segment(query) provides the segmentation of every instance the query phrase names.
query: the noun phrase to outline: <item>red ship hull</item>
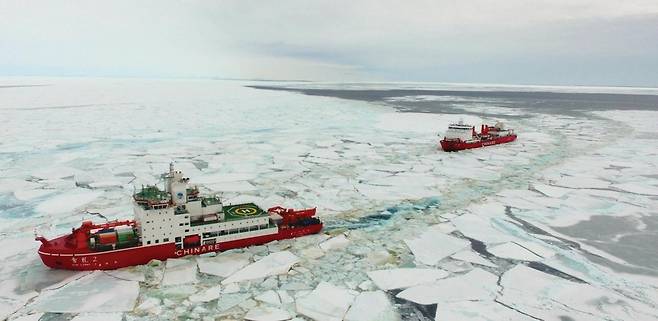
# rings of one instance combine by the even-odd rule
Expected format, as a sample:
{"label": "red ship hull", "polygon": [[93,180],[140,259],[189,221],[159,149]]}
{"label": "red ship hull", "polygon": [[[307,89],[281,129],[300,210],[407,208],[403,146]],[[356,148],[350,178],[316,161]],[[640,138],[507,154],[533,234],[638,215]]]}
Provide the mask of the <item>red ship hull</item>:
{"label": "red ship hull", "polygon": [[224,242],[181,249],[177,249],[174,243],[134,247],[103,252],[81,251],[73,251],[56,245],[65,243],[66,235],[50,241],[48,245],[42,244],[38,252],[44,264],[49,267],[58,269],[79,270],[108,270],[137,265],[145,264],[154,259],[163,260],[191,255],[196,255],[211,252],[216,252],[262,244],[277,240],[287,239],[319,233],[324,225],[319,224],[305,226],[282,228],[277,233]]}
{"label": "red ship hull", "polygon": [[509,135],[507,136],[503,136],[492,138],[484,139],[477,141],[468,142],[460,140],[441,140],[440,145],[443,150],[447,152],[469,149],[477,148],[494,145],[512,142],[517,139],[517,135]]}

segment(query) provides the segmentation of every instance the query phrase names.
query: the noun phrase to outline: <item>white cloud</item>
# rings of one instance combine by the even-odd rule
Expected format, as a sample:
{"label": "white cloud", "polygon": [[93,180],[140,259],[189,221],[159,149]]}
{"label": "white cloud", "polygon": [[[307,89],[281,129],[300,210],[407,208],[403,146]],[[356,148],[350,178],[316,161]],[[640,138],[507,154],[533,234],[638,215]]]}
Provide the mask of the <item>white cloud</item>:
{"label": "white cloud", "polygon": [[[508,56],[539,53],[545,49],[567,55],[583,46],[582,32],[596,31],[579,28],[580,24],[607,23],[638,16],[658,17],[658,1],[532,0],[488,1],[371,0],[363,1],[313,1],[293,0],[270,2],[235,0],[226,1],[174,0],[129,1],[125,0],[68,2],[0,0],[0,74],[40,73],[145,76],[201,76],[267,78],[340,79],[367,79],[413,77],[420,70],[445,65],[453,68],[490,60],[492,54]],[[594,48],[612,40],[604,37]],[[564,30],[559,26],[573,26],[577,31]]]}

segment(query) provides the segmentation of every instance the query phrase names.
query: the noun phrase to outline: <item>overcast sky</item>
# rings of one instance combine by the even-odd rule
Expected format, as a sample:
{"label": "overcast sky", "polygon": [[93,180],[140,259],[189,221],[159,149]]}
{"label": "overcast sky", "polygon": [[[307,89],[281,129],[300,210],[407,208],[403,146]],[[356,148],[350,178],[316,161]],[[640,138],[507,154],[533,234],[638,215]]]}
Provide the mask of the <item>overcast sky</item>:
{"label": "overcast sky", "polygon": [[301,0],[253,1],[164,0],[142,1],[108,0],[62,1],[0,0],[0,75],[260,78],[344,81],[417,81],[546,84],[627,85],[658,86],[658,0],[421,0],[323,1]]}

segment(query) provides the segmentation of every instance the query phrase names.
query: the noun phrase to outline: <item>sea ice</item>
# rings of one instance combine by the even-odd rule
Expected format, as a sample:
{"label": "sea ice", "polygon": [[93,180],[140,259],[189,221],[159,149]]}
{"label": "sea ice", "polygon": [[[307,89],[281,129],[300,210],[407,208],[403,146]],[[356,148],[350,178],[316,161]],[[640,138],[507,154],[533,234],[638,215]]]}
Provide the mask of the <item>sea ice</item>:
{"label": "sea ice", "polygon": [[489,252],[498,257],[518,260],[529,261],[538,261],[542,259],[542,257],[537,255],[520,245],[511,241],[506,243],[494,246],[488,249]]}
{"label": "sea ice", "polygon": [[135,267],[122,268],[122,269],[106,271],[106,273],[118,279],[125,280],[143,282],[145,281],[145,277],[144,272]]}
{"label": "sea ice", "polygon": [[565,177],[562,177],[555,181],[553,185],[560,187],[565,187],[579,189],[604,189],[609,187],[610,183],[603,180],[597,178],[583,177],[578,177],[569,176]]}
{"label": "sea ice", "polygon": [[217,307],[220,312],[228,310],[241,303],[249,299],[251,295],[247,293],[233,293],[229,294],[222,294],[218,300]]}
{"label": "sea ice", "polygon": [[136,311],[140,312],[144,312],[152,314],[156,314],[156,315],[161,313],[163,308],[161,300],[158,298],[152,297],[148,297],[138,305],[135,309]]}
{"label": "sea ice", "polygon": [[533,184],[533,188],[542,194],[546,196],[556,198],[560,198],[566,194],[570,192],[570,190],[568,189],[558,187],[544,184]]}
{"label": "sea ice", "polygon": [[197,267],[196,262],[192,259],[168,259],[166,263],[166,267],[163,279],[161,284],[164,286],[177,285],[189,283],[195,283],[198,281],[197,276]]}
{"label": "sea ice", "polygon": [[254,321],[280,321],[292,319],[290,313],[284,310],[279,309],[271,307],[257,307],[248,311],[244,318],[244,319]]}
{"label": "sea ice", "polygon": [[[32,313],[34,314],[30,314],[21,316],[11,319],[8,320],[10,321],[39,321],[42,316],[45,314],[43,313]],[[0,317],[4,318],[4,316],[0,314]]]}
{"label": "sea ice", "polygon": [[431,284],[418,285],[407,289],[401,292],[397,296],[398,298],[425,305],[443,302],[465,301],[472,300],[484,300],[493,299],[497,290],[497,283],[498,277],[492,273],[476,268],[466,274],[439,280]]}
{"label": "sea ice", "polygon": [[272,253],[265,257],[249,265],[233,274],[222,282],[222,284],[226,284],[248,280],[263,278],[269,276],[287,273],[293,265],[299,262],[299,258],[287,250],[280,252]]}
{"label": "sea ice", "polygon": [[345,235],[341,234],[325,241],[319,244],[319,246],[322,250],[327,251],[338,249],[340,249],[348,246],[349,244],[349,240]]}
{"label": "sea ice", "polygon": [[346,321],[396,321],[400,319],[399,315],[395,310],[391,302],[384,292],[380,291],[373,291],[371,292],[363,292],[358,295],[349,309],[344,319]]}
{"label": "sea ice", "polygon": [[278,293],[272,290],[269,290],[262,293],[255,297],[253,298],[256,300],[275,306],[280,306],[281,304],[281,300]]}
{"label": "sea ice", "polygon": [[200,273],[202,273],[214,275],[222,277],[227,277],[250,263],[251,254],[247,252],[239,253],[241,252],[223,252],[214,257],[198,257],[196,258]]}
{"label": "sea ice", "polygon": [[654,196],[658,196],[658,187],[641,183],[640,182],[634,183],[627,183],[614,184],[609,187],[627,192],[641,195]]}
{"label": "sea ice", "polygon": [[343,320],[345,314],[354,300],[354,294],[349,290],[337,287],[327,282],[321,282],[311,293],[297,300],[296,305],[297,312],[310,318],[319,321],[338,321]]}
{"label": "sea ice", "polygon": [[438,303],[436,309],[435,321],[498,321],[502,320],[513,321],[532,321],[536,319],[517,312],[493,301],[458,301],[460,302]]}
{"label": "sea ice", "polygon": [[504,211],[504,205],[497,203],[485,207],[481,205],[472,207],[471,209],[475,214],[470,213],[461,215],[451,220],[451,222],[465,236],[487,243],[499,243],[513,240],[513,237],[494,227],[494,218],[491,218],[492,214],[496,214],[495,210]]}
{"label": "sea ice", "polygon": [[218,299],[220,297],[221,287],[220,285],[216,285],[202,291],[196,294],[190,296],[189,299],[192,302],[207,302]]}
{"label": "sea ice", "polygon": [[132,310],[139,294],[139,283],[135,281],[127,281],[118,279],[101,271],[97,271],[83,276],[61,287],[55,287],[45,290],[41,294],[30,307],[33,311],[45,312],[68,313],[95,312],[119,312]]}
{"label": "sea ice", "polygon": [[469,246],[468,242],[455,237],[444,234],[431,228],[415,238],[404,241],[411,250],[415,256],[417,261],[427,265],[435,265],[442,259],[452,254]]}
{"label": "sea ice", "polygon": [[477,264],[491,267],[496,268],[497,266],[474,252],[469,250],[465,250],[456,253],[451,256],[453,258],[459,260]]}
{"label": "sea ice", "polygon": [[447,272],[443,270],[435,269],[405,268],[400,268],[396,269],[371,271],[367,273],[368,275],[378,287],[383,290],[402,289],[422,284],[432,283],[437,280],[448,276]]}
{"label": "sea ice", "polygon": [[658,313],[655,309],[644,304],[631,300],[612,291],[596,287],[592,285],[570,281],[533,269],[524,265],[520,264],[504,273],[501,279],[502,295],[499,300],[508,305],[541,319],[560,319],[560,316],[568,316],[573,319],[596,320],[608,319],[615,320],[648,320],[658,318]]}
{"label": "sea ice", "polygon": [[70,320],[73,321],[122,321],[123,319],[122,313],[82,313]]}
{"label": "sea ice", "polygon": [[90,191],[86,189],[79,189],[74,190],[65,192],[65,193],[52,197],[41,203],[36,207],[36,211],[47,214],[54,214],[67,213],[80,208],[84,205],[89,203],[101,195],[103,192],[94,191]]}

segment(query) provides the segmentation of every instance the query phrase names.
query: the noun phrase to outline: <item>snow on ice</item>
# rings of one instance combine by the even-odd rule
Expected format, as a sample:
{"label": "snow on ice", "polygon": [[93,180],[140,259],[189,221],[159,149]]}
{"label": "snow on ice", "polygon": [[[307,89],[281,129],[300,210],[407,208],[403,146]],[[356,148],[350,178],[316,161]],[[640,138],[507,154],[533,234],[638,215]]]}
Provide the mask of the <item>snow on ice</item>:
{"label": "snow on ice", "polygon": [[312,319],[319,321],[324,321],[343,320],[345,314],[354,301],[355,295],[350,291],[346,289],[338,287],[326,282],[321,282],[311,293],[297,300],[296,304],[296,308],[299,313]]}
{"label": "snow on ice", "polygon": [[435,230],[429,229],[421,234],[416,238],[405,240],[404,241],[414,254],[417,260],[422,263],[428,265],[435,265],[442,259],[455,253],[463,249],[469,245],[467,241],[448,235],[447,235]]}
{"label": "snow on ice", "polygon": [[415,286],[407,289],[401,292],[397,295],[398,298],[414,302],[422,305],[435,304],[441,302],[446,302],[476,300],[486,300],[493,299],[497,290],[497,283],[498,277],[491,273],[477,268],[465,274],[439,280],[433,283]]}
{"label": "snow on ice", "polygon": [[288,272],[294,264],[298,263],[300,259],[295,255],[288,251],[284,251],[280,252],[272,253],[265,257],[249,265],[233,274],[229,277],[222,281],[222,284],[226,284],[262,278],[269,276],[288,273]]}
{"label": "snow on ice", "polygon": [[222,277],[227,277],[250,263],[251,254],[247,252],[223,252],[214,257],[200,257],[196,258],[200,273],[202,273],[214,275]]}
{"label": "snow on ice", "polygon": [[394,309],[390,299],[381,291],[373,291],[371,292],[361,292],[355,299],[344,318],[345,321],[393,321],[400,320],[400,317]]}
{"label": "snow on ice", "polygon": [[379,288],[383,290],[403,289],[417,285],[431,283],[437,280],[448,276],[448,272],[442,270],[436,269],[404,268],[400,268],[396,269],[371,271],[367,273],[368,275],[377,286]]}
{"label": "snow on ice", "polygon": [[30,307],[31,310],[42,312],[75,313],[86,312],[114,312],[131,311],[134,307],[139,294],[139,283],[135,281],[128,281],[116,278],[101,271],[85,274],[80,278],[75,280],[60,287],[54,287],[50,289],[46,289],[35,301]]}
{"label": "snow on ice", "polygon": [[[249,82],[189,80],[96,80],[66,79],[0,79],[0,84],[50,84],[36,87],[7,87],[0,90],[0,119],[9,119],[2,134],[13,139],[0,142],[0,243],[5,249],[0,256],[0,318],[30,318],[45,313],[71,313],[75,319],[118,316],[130,321],[141,316],[277,320],[309,318],[319,320],[397,320],[398,313],[389,296],[420,304],[437,304],[435,320],[514,320],[571,318],[577,320],[657,320],[658,280],[650,259],[656,255],[638,244],[654,244],[658,181],[658,112],[626,110],[547,115],[530,108],[511,108],[474,98],[467,106],[462,97],[419,95],[387,98],[391,104],[450,100],[457,114],[398,112],[382,104],[248,88]],[[59,235],[80,224],[82,210],[93,209],[112,219],[128,218],[133,187],[157,182],[171,160],[205,191],[221,194],[225,204],[247,201],[267,206],[317,207],[333,237],[315,236],[219,254],[215,257],[191,257],[116,271],[63,274],[40,266],[32,233],[35,226],[47,235]],[[455,153],[438,152],[437,141],[449,123],[462,119],[475,125],[503,120],[521,134],[515,143]],[[435,84],[407,84],[349,85],[308,83],[297,85],[336,88],[445,88]],[[518,263],[549,266],[562,272],[552,275]],[[610,216],[634,223],[623,229],[607,220]],[[596,216],[608,230],[586,230]],[[553,90],[580,91],[584,88],[549,88]],[[587,239],[604,233],[605,240]],[[614,254],[616,248],[634,249]],[[116,117],[130,110],[131,117]]]}

